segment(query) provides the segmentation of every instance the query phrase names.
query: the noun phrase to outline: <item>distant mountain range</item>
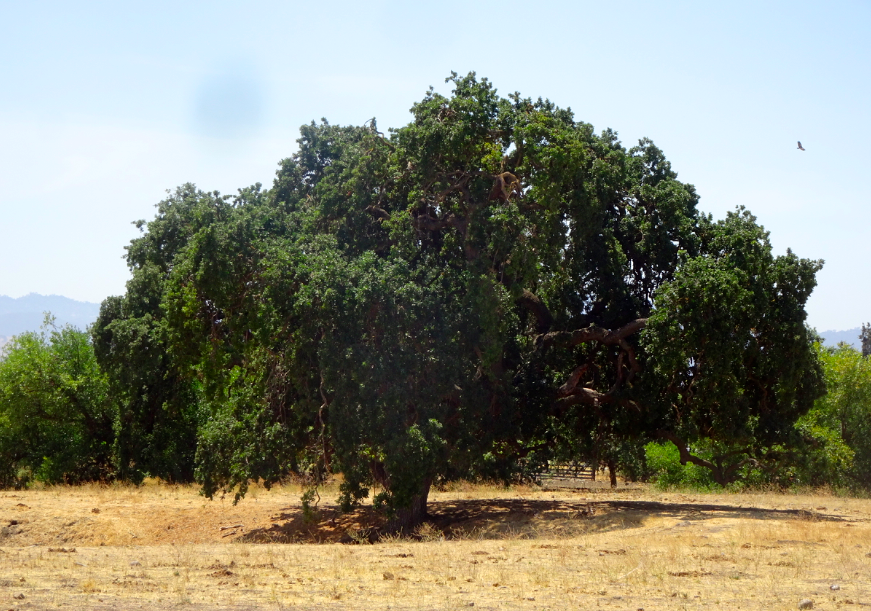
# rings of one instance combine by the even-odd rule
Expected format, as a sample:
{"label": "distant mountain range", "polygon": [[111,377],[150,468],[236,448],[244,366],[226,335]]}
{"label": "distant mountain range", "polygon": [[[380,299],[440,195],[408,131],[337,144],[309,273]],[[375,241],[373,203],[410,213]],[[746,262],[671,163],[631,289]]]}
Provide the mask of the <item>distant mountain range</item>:
{"label": "distant mountain range", "polygon": [[835,330],[825,331],[820,333],[824,340],[824,344],[828,346],[836,346],[839,342],[844,342],[851,345],[858,350],[862,349],[859,337],[861,331],[861,327],[855,327],[857,328],[840,331],[833,331]]}
{"label": "distant mountain range", "polygon": [[41,327],[44,317],[44,312],[50,312],[56,319],[56,325],[61,326],[68,323],[83,330],[97,319],[99,312],[100,304],[77,301],[66,297],[55,295],[45,296],[34,293],[16,299],[0,294],[0,347],[7,342],[12,336],[28,331],[37,331]]}

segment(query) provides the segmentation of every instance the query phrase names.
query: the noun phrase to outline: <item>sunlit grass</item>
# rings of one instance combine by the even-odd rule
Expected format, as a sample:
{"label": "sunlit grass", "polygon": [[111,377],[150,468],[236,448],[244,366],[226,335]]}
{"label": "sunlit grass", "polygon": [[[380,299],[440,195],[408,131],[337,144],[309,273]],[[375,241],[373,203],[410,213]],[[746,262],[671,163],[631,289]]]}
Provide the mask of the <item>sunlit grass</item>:
{"label": "sunlit grass", "polygon": [[[818,609],[871,602],[871,501],[817,491],[807,494],[763,492],[711,494],[658,491],[632,485],[613,492],[606,488],[572,491],[461,484],[431,493],[432,522],[419,529],[414,538],[388,537],[375,544],[253,543],[274,530],[301,541],[335,541],[374,516],[369,508],[347,517],[335,512],[336,489],[322,491],[320,522],[295,535],[288,529],[307,528],[299,518],[302,486],[291,483],[268,490],[261,487],[235,507],[230,499],[207,501],[194,486],[173,486],[148,480],[143,486],[95,485],[0,492],[0,515],[4,529],[0,544],[0,596],[38,608],[175,608],[179,606],[291,608],[414,609],[486,607],[503,609],[684,608],[794,609],[801,598],[814,599]],[[449,522],[438,516],[465,516]]]}

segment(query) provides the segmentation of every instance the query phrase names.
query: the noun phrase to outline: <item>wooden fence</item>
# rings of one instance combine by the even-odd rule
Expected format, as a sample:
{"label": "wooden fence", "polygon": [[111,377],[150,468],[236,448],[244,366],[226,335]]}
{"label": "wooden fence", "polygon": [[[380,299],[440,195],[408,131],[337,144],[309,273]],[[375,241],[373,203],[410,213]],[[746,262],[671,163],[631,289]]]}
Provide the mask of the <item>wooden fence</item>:
{"label": "wooden fence", "polygon": [[558,479],[571,479],[590,480],[595,481],[596,466],[588,463],[580,462],[571,462],[567,463],[550,463],[548,469],[539,476],[541,480]]}

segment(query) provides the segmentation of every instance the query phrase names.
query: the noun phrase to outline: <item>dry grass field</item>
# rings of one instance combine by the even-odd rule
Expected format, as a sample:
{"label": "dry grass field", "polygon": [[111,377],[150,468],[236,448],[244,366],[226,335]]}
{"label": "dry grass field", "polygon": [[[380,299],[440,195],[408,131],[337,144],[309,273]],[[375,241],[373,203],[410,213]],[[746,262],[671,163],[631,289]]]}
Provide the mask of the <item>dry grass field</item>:
{"label": "dry grass field", "polygon": [[431,495],[432,521],[413,539],[395,539],[369,544],[364,532],[379,523],[370,507],[342,516],[329,501],[338,495],[327,489],[316,521],[303,521],[299,487],[255,489],[235,507],[229,499],[207,501],[194,488],[151,484],[138,487],[61,487],[0,494],[0,609],[469,609],[748,609],[797,609],[800,599],[812,599],[815,609],[855,609],[871,605],[871,501],[825,495],[660,493],[641,486],[577,489],[500,488],[461,486]]}

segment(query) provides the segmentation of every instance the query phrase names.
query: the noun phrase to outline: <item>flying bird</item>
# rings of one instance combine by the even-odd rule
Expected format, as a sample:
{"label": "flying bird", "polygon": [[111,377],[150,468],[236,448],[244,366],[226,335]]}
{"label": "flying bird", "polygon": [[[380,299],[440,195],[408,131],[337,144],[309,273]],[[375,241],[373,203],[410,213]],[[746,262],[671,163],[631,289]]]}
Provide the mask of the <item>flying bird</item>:
{"label": "flying bird", "polygon": [[797,145],[798,150],[805,151],[805,150],[802,145],[800,141],[798,141],[798,147]]}

